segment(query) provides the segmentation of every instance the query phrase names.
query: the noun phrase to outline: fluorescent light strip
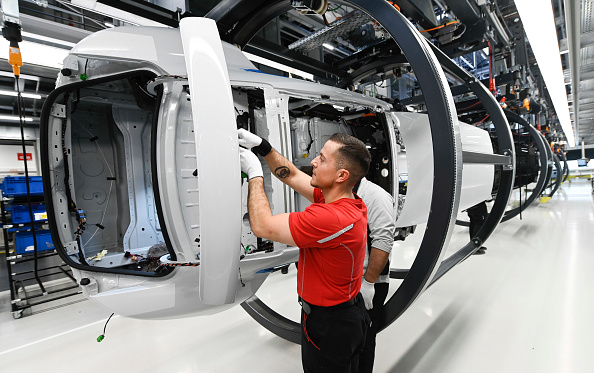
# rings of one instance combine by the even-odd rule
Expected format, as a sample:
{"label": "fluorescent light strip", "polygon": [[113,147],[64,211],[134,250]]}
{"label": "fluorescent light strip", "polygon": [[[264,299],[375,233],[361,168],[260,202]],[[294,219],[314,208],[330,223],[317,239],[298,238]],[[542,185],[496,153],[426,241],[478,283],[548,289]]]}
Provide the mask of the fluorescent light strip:
{"label": "fluorescent light strip", "polygon": [[330,44],[326,43],[323,43],[323,46],[328,49],[330,50],[334,50],[336,48]]}
{"label": "fluorescent light strip", "polygon": [[250,61],[261,64],[283,71],[296,75],[303,77],[305,79],[313,80],[313,75],[297,69],[275,62],[247,52],[243,52],[244,54]]}
{"label": "fluorescent light strip", "polygon": [[71,4],[78,7],[96,12],[97,13],[121,20],[135,25],[146,26],[169,27],[169,26],[160,23],[110,6],[97,2],[97,0],[71,0]]}
{"label": "fluorescent light strip", "polygon": [[[25,93],[21,92],[22,97],[36,99],[41,99],[42,97],[43,96],[39,94]],[[7,96],[11,96],[15,97],[19,94],[15,91],[0,90],[0,95]]]}
{"label": "fluorescent light strip", "polygon": [[[19,117],[18,116],[4,115],[0,115],[0,121],[4,120],[11,121],[19,121]],[[32,122],[33,120],[33,118],[27,117],[22,119],[24,120],[22,121],[28,122]]]}
{"label": "fluorescent light strip", "polygon": [[[63,65],[64,58],[68,55],[69,51],[65,49],[35,43],[27,41],[21,41],[19,44],[24,65],[31,64],[40,66],[44,66],[52,68],[61,69]],[[0,58],[6,60],[8,56],[9,43],[6,39],[2,38],[0,40]]]}
{"label": "fluorescent light strip", "polygon": [[559,50],[552,8],[551,1],[515,0],[515,4],[534,53],[560,123],[570,146],[575,146],[575,138],[571,122]]}

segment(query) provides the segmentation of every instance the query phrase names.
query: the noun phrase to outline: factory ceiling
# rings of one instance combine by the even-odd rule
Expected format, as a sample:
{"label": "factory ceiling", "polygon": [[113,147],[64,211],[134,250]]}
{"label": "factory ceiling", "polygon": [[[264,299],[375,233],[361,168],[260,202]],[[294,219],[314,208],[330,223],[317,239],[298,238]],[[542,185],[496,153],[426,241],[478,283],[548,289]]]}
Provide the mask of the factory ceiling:
{"label": "factory ceiling", "polygon": [[[345,88],[364,90],[367,85],[382,88],[388,99],[405,104],[416,104],[415,97],[419,94],[414,73],[390,36],[368,16],[340,2],[330,2],[325,15],[305,15],[290,6],[291,1],[152,1],[132,0],[124,2],[109,0],[87,1],[71,0],[19,1],[24,40],[44,44],[65,51],[74,43],[95,32],[109,27],[130,26],[140,22],[124,15],[130,14],[174,27],[180,18],[187,16],[206,16],[216,20],[223,39],[242,46],[245,51],[298,69],[312,75],[315,80]],[[552,140],[562,138],[562,132],[543,85],[538,66],[526,41],[514,0],[397,0],[393,1],[424,35],[461,66],[488,84],[490,74],[494,75],[496,84],[502,84],[510,79],[510,72],[524,64],[522,80],[519,87],[541,106],[549,109],[536,116],[532,124],[550,127]],[[576,139],[594,145],[594,0],[552,0],[553,7],[572,120]],[[39,116],[43,100],[52,89],[59,69],[28,64],[22,67],[21,91],[32,94],[31,98],[25,98],[26,115],[35,118]],[[0,114],[16,114],[16,99],[3,91],[16,91],[9,64],[0,59]],[[462,83],[451,76],[447,76],[453,89]],[[490,68],[489,47],[494,55],[492,74]],[[257,12],[266,7],[266,17],[259,17]],[[93,11],[83,7],[93,4]],[[51,39],[41,40],[39,34]],[[55,44],[52,39],[65,42]],[[265,7],[265,3],[278,5]],[[503,97],[509,92],[499,92]]]}

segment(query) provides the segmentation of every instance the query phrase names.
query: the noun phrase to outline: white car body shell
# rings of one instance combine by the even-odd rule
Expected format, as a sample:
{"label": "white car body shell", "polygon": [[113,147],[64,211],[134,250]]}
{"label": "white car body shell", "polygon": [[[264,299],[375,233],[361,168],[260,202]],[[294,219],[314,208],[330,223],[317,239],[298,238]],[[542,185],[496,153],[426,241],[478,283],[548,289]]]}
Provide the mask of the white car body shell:
{"label": "white car body shell", "polygon": [[[299,249],[280,245],[270,254],[244,258],[240,263],[237,251],[242,235],[242,188],[236,181],[239,170],[238,146],[231,87],[255,88],[263,90],[266,101],[266,118],[269,122],[268,140],[290,158],[292,154],[287,110],[288,96],[344,106],[363,106],[380,113],[385,113],[388,126],[387,140],[391,142],[392,174],[398,175],[395,130],[401,131],[407,151],[408,189],[405,205],[397,221],[399,227],[427,222],[432,186],[432,147],[426,114],[390,113],[391,106],[379,99],[325,85],[260,72],[237,47],[220,41],[216,27],[212,19],[183,19],[179,29],[152,27],[119,27],[94,33],[77,44],[64,61],[64,66],[75,73],[71,76],[59,75],[57,87],[79,82],[79,75],[92,70],[91,80],[135,69],[152,71],[157,76],[187,76],[192,98],[191,106],[198,177],[198,194],[191,211],[199,211],[196,223],[184,225],[185,207],[173,200],[179,175],[163,154],[159,173],[165,218],[179,231],[170,231],[178,254],[178,261],[191,261],[195,255],[195,243],[184,237],[184,231],[200,225],[201,242],[199,267],[179,267],[165,277],[146,277],[73,268],[76,279],[89,278],[91,284],[81,287],[86,297],[123,316],[154,319],[219,312],[240,303],[255,293],[268,275],[260,270],[296,261]],[[461,210],[490,198],[493,179],[493,166],[465,164],[462,184]],[[487,132],[460,123],[463,149],[492,154],[492,149]],[[274,213],[295,211],[295,196],[284,188],[281,182],[273,178],[272,187],[280,191],[271,199]],[[158,146],[174,146],[163,131]],[[392,193],[397,199],[398,187],[396,182]],[[69,240],[60,230],[63,243]],[[56,170],[59,162],[49,167]]]}

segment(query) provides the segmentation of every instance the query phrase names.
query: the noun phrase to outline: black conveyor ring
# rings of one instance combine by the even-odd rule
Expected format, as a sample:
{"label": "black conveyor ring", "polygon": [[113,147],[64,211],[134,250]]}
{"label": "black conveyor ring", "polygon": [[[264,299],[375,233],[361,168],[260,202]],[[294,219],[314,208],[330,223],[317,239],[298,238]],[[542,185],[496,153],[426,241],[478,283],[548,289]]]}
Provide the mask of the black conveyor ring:
{"label": "black conveyor ring", "polygon": [[500,184],[490,213],[476,235],[467,244],[441,263],[437,273],[432,280],[431,285],[456,265],[465,259],[482,246],[484,242],[488,239],[502,219],[509,199],[513,190],[515,174],[515,149],[513,139],[506,116],[495,98],[480,81],[456,64],[436,47],[432,46],[442,66],[451,73],[461,78],[480,101],[489,114],[495,129],[499,145],[499,151],[501,155],[511,156],[511,165],[503,168],[500,180]]}
{"label": "black conveyor ring", "polygon": [[[457,127],[457,115],[443,71],[427,42],[407,19],[389,3],[381,0],[352,0],[336,2],[357,8],[373,16],[391,35],[399,45],[417,74],[419,84],[426,97],[433,146],[434,166],[434,179],[431,209],[425,233],[417,256],[408,274],[399,288],[387,302],[385,308],[385,317],[381,326],[382,330],[399,317],[414,301],[429,284],[437,269],[451,236],[459,204],[462,164],[460,143],[456,135]],[[241,305],[255,320],[279,336],[296,343],[300,343],[300,328],[286,325],[285,320],[279,320],[279,315],[268,308],[254,296]],[[265,24],[281,11],[280,3],[289,4],[289,2],[277,0],[264,3],[261,10],[269,19],[259,18],[258,23]],[[213,14],[225,18],[220,6]],[[243,34],[241,40],[247,42],[252,36]],[[288,5],[284,8],[288,11],[292,8]]]}
{"label": "black conveyor ring", "polygon": [[506,212],[501,221],[505,222],[513,218],[526,209],[542,192],[547,183],[547,178],[550,173],[548,163],[548,153],[547,149],[548,147],[541,133],[518,114],[505,110],[505,113],[509,121],[516,123],[524,127],[528,131],[535,141],[535,143],[539,152],[539,158],[541,167],[537,183],[530,196],[519,206]]}
{"label": "black conveyor ring", "polygon": [[553,160],[556,170],[557,174],[554,185],[549,185],[546,187],[552,187],[551,191],[548,196],[550,198],[554,195],[560,186],[562,182],[562,169],[559,158],[556,154],[553,153]]}

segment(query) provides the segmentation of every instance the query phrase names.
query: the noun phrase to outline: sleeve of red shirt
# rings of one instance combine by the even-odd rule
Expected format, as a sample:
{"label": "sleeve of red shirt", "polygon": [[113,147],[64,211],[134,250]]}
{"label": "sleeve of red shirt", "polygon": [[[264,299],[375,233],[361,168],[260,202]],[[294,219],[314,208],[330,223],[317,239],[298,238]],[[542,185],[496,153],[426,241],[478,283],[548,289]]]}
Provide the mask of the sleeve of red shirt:
{"label": "sleeve of red shirt", "polygon": [[302,212],[291,213],[289,217],[289,226],[293,239],[298,247],[303,248],[317,247],[320,248],[336,246],[332,240],[321,244],[319,241],[332,235],[344,228],[340,226],[340,222],[336,214],[324,207],[321,201],[323,201],[323,195],[317,187],[314,191],[314,203],[308,207]]}

